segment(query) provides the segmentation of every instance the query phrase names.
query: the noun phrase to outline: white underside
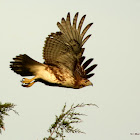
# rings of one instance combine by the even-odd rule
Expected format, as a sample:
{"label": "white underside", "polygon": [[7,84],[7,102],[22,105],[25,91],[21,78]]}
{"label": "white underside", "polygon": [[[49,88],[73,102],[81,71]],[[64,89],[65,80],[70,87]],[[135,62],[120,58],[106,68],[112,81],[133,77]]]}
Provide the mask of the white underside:
{"label": "white underside", "polygon": [[47,71],[45,66],[41,66],[39,67],[34,67],[35,72],[36,70],[36,76],[35,74],[36,79],[39,78],[40,78],[48,82],[53,83],[60,84],[64,86],[71,87],[73,87],[74,83],[74,77],[73,79],[72,75],[68,74],[71,73],[67,70],[66,69],[63,75],[64,78],[65,76],[65,80],[63,81],[58,80],[54,74],[53,75],[52,69],[51,71],[48,67]]}

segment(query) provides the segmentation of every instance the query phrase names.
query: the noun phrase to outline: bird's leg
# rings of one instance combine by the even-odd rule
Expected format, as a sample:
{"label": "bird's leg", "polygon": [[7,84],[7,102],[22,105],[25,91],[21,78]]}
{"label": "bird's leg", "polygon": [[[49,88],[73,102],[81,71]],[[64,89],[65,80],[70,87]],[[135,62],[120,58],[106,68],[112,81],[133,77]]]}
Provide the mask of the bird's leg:
{"label": "bird's leg", "polygon": [[34,79],[35,81],[35,77],[31,78],[33,79],[23,78],[21,82],[27,84],[33,81]]}
{"label": "bird's leg", "polygon": [[37,79],[36,75],[35,77],[31,78],[33,79],[23,78],[21,82],[23,83],[22,86],[26,87],[30,87],[35,83],[35,79]]}
{"label": "bird's leg", "polygon": [[35,82],[36,81],[30,83],[28,84],[23,83],[25,84],[22,84],[23,87],[31,87]]}

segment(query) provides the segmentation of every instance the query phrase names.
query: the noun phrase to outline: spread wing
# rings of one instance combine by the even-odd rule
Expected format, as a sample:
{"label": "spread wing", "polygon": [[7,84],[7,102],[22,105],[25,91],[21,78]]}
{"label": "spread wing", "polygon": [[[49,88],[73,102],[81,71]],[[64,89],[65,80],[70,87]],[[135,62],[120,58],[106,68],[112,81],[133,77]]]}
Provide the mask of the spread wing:
{"label": "spread wing", "polygon": [[[43,51],[43,58],[45,59],[45,63],[47,64],[54,65],[60,67],[65,67],[74,72],[75,70],[80,71],[81,75],[86,75],[86,71],[84,71],[84,67],[79,65],[81,65],[81,63],[82,55],[84,51],[84,47],[83,49],[82,47],[87,40],[88,40],[91,35],[88,35],[88,36],[84,38],[84,36],[88,29],[91,27],[92,23],[89,24],[81,31],[82,26],[85,19],[86,15],[83,16],[80,21],[78,27],[76,27],[78,15],[78,13],[76,13],[73,19],[73,24],[71,24],[70,19],[70,13],[68,13],[67,16],[66,21],[63,17],[60,24],[58,21],[57,25],[60,30],[60,32],[52,33],[46,38],[45,45]],[[88,71],[89,72],[91,69]]]}

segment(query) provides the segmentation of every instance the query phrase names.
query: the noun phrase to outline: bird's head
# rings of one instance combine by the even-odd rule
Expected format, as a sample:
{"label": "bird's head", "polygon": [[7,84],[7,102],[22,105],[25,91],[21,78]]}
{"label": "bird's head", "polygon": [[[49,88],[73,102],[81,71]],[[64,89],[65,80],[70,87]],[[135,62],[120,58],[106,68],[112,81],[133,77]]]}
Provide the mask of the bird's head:
{"label": "bird's head", "polygon": [[76,86],[76,88],[82,88],[86,86],[92,85],[93,87],[93,85],[90,80],[84,78],[80,80],[79,80]]}

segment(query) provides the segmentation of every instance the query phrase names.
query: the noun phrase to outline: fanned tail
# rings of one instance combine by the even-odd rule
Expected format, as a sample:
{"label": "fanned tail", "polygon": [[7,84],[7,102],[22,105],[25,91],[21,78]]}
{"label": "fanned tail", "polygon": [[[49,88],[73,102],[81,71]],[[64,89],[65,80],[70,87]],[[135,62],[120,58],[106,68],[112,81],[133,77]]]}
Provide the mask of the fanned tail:
{"label": "fanned tail", "polygon": [[38,66],[42,66],[42,64],[34,60],[27,55],[25,54],[17,56],[16,57],[12,59],[15,60],[10,62],[11,63],[10,66],[11,70],[12,70],[16,73],[21,75],[22,76],[31,76],[35,75],[35,67]]}

